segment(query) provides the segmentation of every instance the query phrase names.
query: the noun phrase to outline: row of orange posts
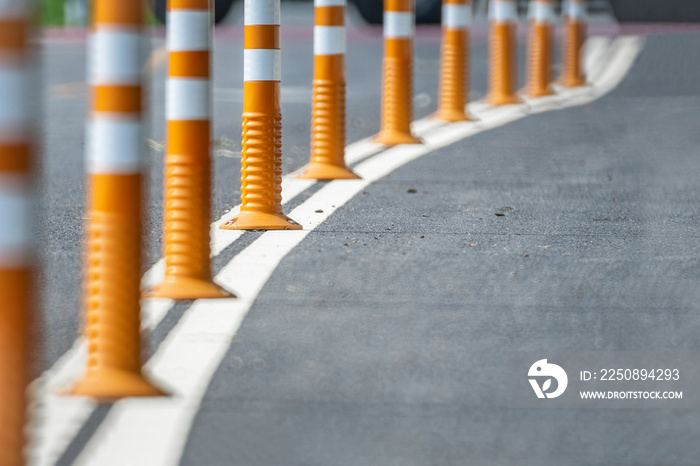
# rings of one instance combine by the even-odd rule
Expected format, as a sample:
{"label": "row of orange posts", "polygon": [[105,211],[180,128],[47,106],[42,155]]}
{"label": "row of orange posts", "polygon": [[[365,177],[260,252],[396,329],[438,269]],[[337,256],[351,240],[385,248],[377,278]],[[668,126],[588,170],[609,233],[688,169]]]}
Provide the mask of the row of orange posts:
{"label": "row of orange posts", "polygon": [[[140,297],[187,299],[236,297],[212,282],[209,243],[211,184],[211,0],[168,0],[167,42],[169,57],[166,91],[167,151],[165,161],[164,251],[166,266],[162,283],[141,293],[142,183],[143,172],[142,75],[143,6],[141,0],[93,0],[89,61],[90,103],[87,140],[88,216],[85,270],[85,332],[88,354],[87,371],[69,392],[107,402],[130,396],[160,396],[165,394],[141,374]],[[0,8],[0,246],[0,466],[23,465],[26,388],[31,379],[31,328],[36,292],[32,218],[35,153],[32,146],[37,118],[32,113],[32,55],[30,38],[32,12],[29,0],[2,0]],[[238,215],[219,226],[224,229],[301,229],[299,224],[283,214],[281,199],[281,92],[280,0],[245,0],[243,133],[242,138],[242,203]],[[328,180],[359,178],[344,162],[346,106],[345,57],[347,44],[345,25],[345,0],[315,0],[311,157],[300,178]],[[521,102],[521,95],[530,98],[553,94],[551,69],[556,14],[553,0],[530,0],[526,88],[519,94],[515,88],[517,7],[515,0],[489,0],[489,91],[486,101],[495,106]],[[385,0],[381,119],[381,129],[374,142],[387,146],[422,143],[411,131],[413,46],[415,18],[413,0]],[[466,110],[469,92],[469,39],[472,7],[469,0],[444,0],[438,109],[433,118],[451,122],[474,119]],[[571,0],[563,4],[564,41],[560,85],[566,87],[586,85],[580,57],[586,34],[585,0]]]}

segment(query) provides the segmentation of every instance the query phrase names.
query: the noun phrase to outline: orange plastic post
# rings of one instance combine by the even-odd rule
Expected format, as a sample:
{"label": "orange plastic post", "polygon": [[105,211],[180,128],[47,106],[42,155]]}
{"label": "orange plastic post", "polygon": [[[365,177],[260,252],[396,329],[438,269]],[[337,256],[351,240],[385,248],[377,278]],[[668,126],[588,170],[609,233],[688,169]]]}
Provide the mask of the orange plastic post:
{"label": "orange plastic post", "polygon": [[31,141],[36,138],[30,113],[31,97],[37,90],[32,87],[32,60],[30,48],[30,19],[32,14],[26,1],[0,2],[0,466],[20,466],[25,464],[23,452],[25,443],[24,428],[26,420],[25,412],[28,399],[26,391],[32,375],[31,328],[36,294],[32,248],[34,233],[32,226],[32,193],[34,160]]}
{"label": "orange plastic post", "polygon": [[517,43],[516,33],[517,25],[517,9],[515,0],[489,0],[489,93],[485,100],[493,106],[521,103],[516,91]]}
{"label": "orange plastic post", "polygon": [[165,165],[165,218],[164,253],[166,265],[164,280],[144,296],[175,299],[230,298],[234,296],[216,285],[212,280],[210,257],[211,150],[210,145],[211,134],[210,55],[211,31],[210,0],[168,0],[167,44],[169,55],[166,108],[167,130],[167,147]]}
{"label": "orange plastic post", "polygon": [[442,17],[442,36],[438,109],[434,116],[438,119],[451,122],[472,120],[466,113],[466,105],[468,101],[469,85],[470,38],[469,31],[472,16],[471,7],[471,0],[443,0]]}
{"label": "orange plastic post", "polygon": [[586,0],[570,0],[564,5],[563,14],[564,35],[563,58],[562,56],[563,67],[563,74],[560,79],[560,84],[566,87],[574,87],[585,86],[587,82],[582,62],[582,50],[587,37],[586,8]]}
{"label": "orange plastic post", "polygon": [[553,40],[555,17],[554,4],[553,0],[530,0],[529,7],[529,27],[528,50],[526,78],[527,82],[523,94],[533,98],[551,95],[555,92],[551,87],[552,75]]}
{"label": "orange plastic post", "polygon": [[335,179],[358,179],[359,177],[346,166],[344,158],[345,151],[346,97],[345,66],[346,39],[345,20],[345,12],[346,0],[315,0],[314,55],[314,69],[311,136],[311,154],[310,163],[297,178],[330,180]]}
{"label": "orange plastic post", "polygon": [[94,0],[93,5],[89,60],[91,95],[87,148],[87,165],[89,189],[88,240],[86,263],[86,296],[85,329],[88,351],[87,371],[83,378],[72,387],[71,394],[92,397],[102,402],[133,396],[158,396],[164,393],[143,377],[141,369],[140,302],[142,211],[142,165],[143,161],[141,111],[142,24],[143,6],[140,0]]}
{"label": "orange plastic post", "polygon": [[281,201],[282,161],[280,84],[281,72],[280,37],[280,0],[245,0],[244,63],[244,89],[242,147],[241,209],[238,215],[219,227],[223,229],[244,230],[294,230],[301,229],[301,225],[284,215]]}
{"label": "orange plastic post", "polygon": [[402,144],[421,144],[420,140],[411,133],[413,85],[413,39],[415,27],[415,16],[413,0],[384,0],[384,51],[382,85],[381,124],[381,130],[374,140],[375,143],[390,146]]}
{"label": "orange plastic post", "polygon": [[[17,254],[5,250],[0,253],[0,298],[3,304],[0,310],[0,375],[2,382],[0,386],[0,464],[10,466],[19,466],[25,464],[23,452],[25,441],[24,431],[26,420],[25,412],[28,401],[27,388],[31,379],[32,357],[30,351],[30,329],[34,307],[34,298],[35,293],[33,266],[28,262],[20,263],[8,258],[7,254]],[[6,201],[5,186],[0,187],[0,212],[4,212],[3,205]],[[0,145],[0,159],[6,153],[5,148]],[[5,217],[9,221],[17,222],[19,218]],[[4,100],[0,96],[0,103]],[[6,180],[0,180],[4,184]]]}

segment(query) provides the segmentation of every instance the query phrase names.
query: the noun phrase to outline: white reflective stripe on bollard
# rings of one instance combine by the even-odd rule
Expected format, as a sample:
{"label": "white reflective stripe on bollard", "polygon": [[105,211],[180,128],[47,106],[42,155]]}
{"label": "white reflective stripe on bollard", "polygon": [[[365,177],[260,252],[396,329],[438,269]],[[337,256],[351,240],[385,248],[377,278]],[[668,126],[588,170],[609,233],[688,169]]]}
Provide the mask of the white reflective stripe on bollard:
{"label": "white reflective stripe on bollard", "polygon": [[531,1],[529,5],[528,15],[528,19],[551,24],[556,24],[557,18],[553,2],[547,2]]}
{"label": "white reflective stripe on bollard", "polygon": [[205,51],[210,49],[209,37],[210,39],[211,17],[208,11],[177,10],[173,10],[167,13],[167,19],[168,23],[167,32],[167,49],[170,51]]}
{"label": "white reflective stripe on bollard", "polygon": [[452,29],[463,29],[469,27],[472,22],[472,9],[470,5],[445,4],[442,8],[442,25]]}
{"label": "white reflective stripe on bollard", "polygon": [[409,12],[401,12],[389,11],[384,13],[384,38],[412,38],[414,35],[415,22],[413,13]]}
{"label": "white reflective stripe on bollard", "polygon": [[346,33],[345,26],[314,26],[314,55],[340,55],[346,53]]}
{"label": "white reflective stripe on bollard", "polygon": [[31,185],[27,174],[14,174],[0,173],[0,219],[4,220],[0,224],[0,268],[14,268],[29,265],[31,259],[32,243],[34,227],[33,223]]}
{"label": "white reflective stripe on bollard", "polygon": [[109,84],[124,85],[140,85],[142,62],[141,56],[142,38],[138,32],[131,32],[126,28],[111,27],[100,24],[98,29],[92,33],[89,42],[89,67],[88,71],[89,83],[93,85]]}
{"label": "white reflective stripe on bollard", "polygon": [[587,16],[587,7],[585,2],[577,1],[565,1],[562,8],[563,14],[571,19],[584,21]]}
{"label": "white reflective stripe on bollard", "polygon": [[281,51],[277,49],[246,49],[244,52],[244,81],[281,81]]}
{"label": "white reflective stripe on bollard", "polygon": [[184,121],[203,120],[209,120],[211,116],[210,101],[210,82],[208,79],[188,78],[171,78],[167,79],[166,84],[167,88],[166,93],[166,119],[171,121],[176,120]]}
{"label": "white reflective stripe on bollard", "polygon": [[6,67],[3,63],[4,60],[0,60],[0,102],[3,102],[0,106],[0,136],[6,129],[8,133],[14,130],[21,130],[26,128],[31,122],[31,112],[27,104],[30,100],[30,73],[20,65],[12,66],[8,63]]}
{"label": "white reflective stripe on bollard", "polygon": [[280,9],[279,0],[246,0],[244,3],[244,23],[246,26],[257,25],[280,25]]}
{"label": "white reflective stripe on bollard", "polygon": [[517,12],[517,7],[515,2],[510,0],[491,0],[489,3],[489,7],[488,14],[489,20],[494,20],[500,22],[516,22],[518,17]]}
{"label": "white reflective stripe on bollard", "polygon": [[86,169],[89,174],[136,174],[141,173],[142,153],[142,131],[141,124],[138,114],[130,118],[125,114],[112,114],[101,112],[93,112],[92,121],[88,123],[87,134],[88,138],[86,152]]}
{"label": "white reflective stripe on bollard", "polygon": [[315,0],[315,7],[321,7],[342,6],[346,6],[346,0]]}

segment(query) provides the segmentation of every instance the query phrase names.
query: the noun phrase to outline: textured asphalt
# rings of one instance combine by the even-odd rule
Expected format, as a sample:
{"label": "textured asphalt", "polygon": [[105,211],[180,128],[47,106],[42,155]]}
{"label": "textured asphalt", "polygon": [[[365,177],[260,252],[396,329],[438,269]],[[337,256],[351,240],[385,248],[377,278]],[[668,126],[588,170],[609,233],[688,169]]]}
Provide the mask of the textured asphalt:
{"label": "textured asphalt", "polygon": [[700,423],[697,410],[647,409],[516,409],[508,406],[509,359],[523,350],[553,355],[563,351],[667,351],[700,349],[700,290],[698,112],[700,105],[695,77],[700,73],[700,60],[682,55],[700,43],[700,34],[653,36],[626,80],[612,94],[583,107],[533,116],[471,138],[409,164],[376,183],[337,212],[286,257],[262,291],[215,376],[196,418],[181,465],[304,465],[695,465],[700,457]]}
{"label": "textured asphalt", "polygon": [[[284,259],[260,294],[212,381],[186,445],[181,465],[467,465],[696,465],[700,456],[700,423],[697,410],[641,409],[518,409],[510,407],[504,381],[511,357],[518,352],[699,350],[700,288],[698,127],[700,58],[685,54],[698,48],[700,33],[651,35],[638,61],[622,84],[609,95],[586,106],[533,116],[475,136],[410,163],[371,186],[328,219]],[[81,44],[58,43],[46,45],[47,106],[44,221],[45,267],[44,361],[47,367],[69,348],[79,329],[81,248],[83,217],[83,141],[85,91],[78,86],[54,86],[84,80],[84,57]],[[238,203],[241,103],[234,92],[242,86],[240,34],[234,27],[218,32],[215,85],[225,90],[215,102],[215,136],[226,153],[215,158],[214,217]],[[301,167],[307,161],[310,106],[302,97],[310,88],[311,34],[293,26],[283,37],[283,87],[291,89],[283,106],[284,171]],[[348,57],[349,142],[373,134],[379,125],[380,29],[357,26]],[[435,106],[439,36],[436,28],[425,28],[416,40],[416,118],[430,114]],[[146,267],[160,256],[161,151],[151,152],[149,219],[146,226]],[[473,99],[486,91],[486,41],[476,35],[473,56]],[[153,75],[153,121],[150,140],[163,141],[163,69]],[[99,424],[99,413],[62,460],[67,465]],[[179,305],[152,336],[151,352],[185,308]],[[248,232],[216,261],[217,268],[260,234]]]}

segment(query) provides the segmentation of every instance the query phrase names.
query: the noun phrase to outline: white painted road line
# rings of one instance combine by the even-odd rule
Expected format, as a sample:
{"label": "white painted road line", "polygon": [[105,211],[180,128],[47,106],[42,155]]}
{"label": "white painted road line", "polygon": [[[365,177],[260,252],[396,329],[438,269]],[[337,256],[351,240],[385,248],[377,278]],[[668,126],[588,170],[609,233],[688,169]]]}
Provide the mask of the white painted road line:
{"label": "white painted road line", "polygon": [[585,45],[584,56],[584,69],[587,71],[588,79],[594,81],[598,79],[599,70],[603,67],[599,66],[603,63],[602,59],[609,47],[611,42],[611,38],[596,36],[588,39]]}
{"label": "white painted road line", "polygon": [[590,87],[567,90],[558,96],[555,107],[548,103],[540,105],[534,100],[527,104],[510,106],[495,112],[481,112],[481,122],[464,122],[440,126],[424,136],[425,146],[400,146],[386,150],[355,167],[362,180],[330,182],[291,213],[305,228],[300,231],[271,231],[264,234],[230,261],[216,277],[220,283],[239,292],[239,299],[211,301],[201,300],[194,303],[167,337],[145,368],[151,376],[174,393],[172,398],[142,400],[128,399],[117,403],[79,457],[77,464],[102,466],[131,464],[172,465],[178,463],[192,422],[212,377],[244,318],[260,291],[283,258],[321,223],[368,185],[417,158],[470,136],[524,117],[531,113],[589,103],[613,89],[626,75],[642,47],[642,41],[637,38],[624,37],[615,41],[604,58],[605,64],[598,80],[593,81]]}

